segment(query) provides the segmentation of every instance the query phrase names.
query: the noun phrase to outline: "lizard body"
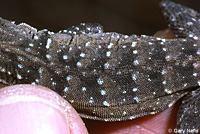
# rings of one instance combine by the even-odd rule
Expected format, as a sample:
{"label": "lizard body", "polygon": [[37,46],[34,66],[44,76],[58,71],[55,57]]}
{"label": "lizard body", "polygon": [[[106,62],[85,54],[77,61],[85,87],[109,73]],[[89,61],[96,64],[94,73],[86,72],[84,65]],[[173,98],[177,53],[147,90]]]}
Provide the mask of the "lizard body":
{"label": "lizard body", "polygon": [[103,32],[102,27],[98,24],[84,23],[56,33],[50,32],[46,30],[38,31],[24,23],[17,25],[1,18],[0,23],[0,82],[11,85],[16,84],[35,84],[45,86],[55,91],[68,100],[79,113],[81,117],[98,120],[109,121],[114,121],[131,120],[145,115],[154,114],[162,111],[173,105],[175,102],[184,96],[178,115],[177,126],[182,129],[191,128],[200,129],[200,109],[199,105],[200,101],[200,93],[199,89],[200,81],[200,59],[199,32],[200,27],[199,22],[199,13],[191,9],[167,0],[161,2],[163,13],[171,28],[178,38],[176,39],[164,39],[157,37],[133,35],[129,36],[113,32]]}

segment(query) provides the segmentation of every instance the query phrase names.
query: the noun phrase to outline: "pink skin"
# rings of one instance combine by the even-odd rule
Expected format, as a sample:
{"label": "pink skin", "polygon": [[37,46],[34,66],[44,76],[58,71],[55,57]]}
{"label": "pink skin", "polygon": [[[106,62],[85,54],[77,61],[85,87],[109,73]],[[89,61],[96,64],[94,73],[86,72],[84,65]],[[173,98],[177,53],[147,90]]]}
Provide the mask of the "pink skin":
{"label": "pink skin", "polygon": [[56,93],[44,87],[31,85],[16,85],[14,86],[5,87],[0,90],[0,133],[3,134],[43,134],[86,134],[88,133],[83,122],[76,111],[72,107],[71,105]]}
{"label": "pink skin", "polygon": [[[84,119],[84,123],[77,113],[70,104],[56,93],[51,90],[44,87],[31,85],[18,85],[12,86],[4,87],[5,85],[1,85],[0,87],[3,87],[0,91],[0,133],[3,134],[48,134],[87,134],[88,132],[91,134],[134,134],[132,133],[141,134],[154,134],[167,133],[170,128],[173,130],[175,128],[177,107],[175,106],[168,109],[163,112],[157,114],[136,119],[136,120],[120,122],[104,122]],[[156,36],[160,36],[166,38],[174,38],[172,33],[168,30],[164,30],[155,34]]]}

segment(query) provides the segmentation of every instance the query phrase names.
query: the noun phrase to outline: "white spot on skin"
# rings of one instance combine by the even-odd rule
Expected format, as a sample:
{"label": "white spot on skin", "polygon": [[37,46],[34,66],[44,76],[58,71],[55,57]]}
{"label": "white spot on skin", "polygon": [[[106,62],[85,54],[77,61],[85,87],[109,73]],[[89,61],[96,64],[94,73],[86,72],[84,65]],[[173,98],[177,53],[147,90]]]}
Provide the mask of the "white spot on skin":
{"label": "white spot on skin", "polygon": [[20,68],[22,68],[24,67],[20,64],[18,64],[19,69]]}
{"label": "white spot on skin", "polygon": [[64,92],[66,92],[70,89],[67,87],[66,87],[64,88]]}
{"label": "white spot on skin", "polygon": [[37,79],[35,79],[35,82],[39,83],[39,80]]}
{"label": "white spot on skin", "polygon": [[198,44],[193,44],[194,47],[198,46],[196,45]]}
{"label": "white spot on skin", "polygon": [[170,94],[172,93],[172,91],[166,88],[164,91],[165,93]]}
{"label": "white spot on skin", "polygon": [[114,115],[115,114],[111,112],[110,115]]}
{"label": "white spot on skin", "polygon": [[159,37],[155,38],[158,40],[163,40]]}
{"label": "white spot on skin", "polygon": [[193,63],[194,68],[197,68],[198,67],[198,63]]}
{"label": "white spot on skin", "polygon": [[19,74],[17,74],[17,79],[22,79],[22,76]]}
{"label": "white spot on skin", "polygon": [[72,46],[71,48],[70,46],[69,51],[73,50]]}
{"label": "white spot on skin", "polygon": [[193,73],[193,77],[194,75],[196,78],[197,74],[198,73]]}
{"label": "white spot on skin", "polygon": [[170,107],[175,103],[171,103],[167,106]]}
{"label": "white spot on skin", "polygon": [[187,85],[187,83],[185,83],[184,86],[185,88]]}
{"label": "white spot on skin", "polygon": [[78,49],[82,49],[82,47],[80,46],[78,46]]}
{"label": "white spot on skin", "polygon": [[79,27],[75,27],[75,29],[79,31]]}
{"label": "white spot on skin", "polygon": [[88,28],[86,29],[90,31],[92,29],[90,27],[86,27]]}
{"label": "white spot on skin", "polygon": [[137,88],[133,88],[133,92],[136,92],[137,90]]}
{"label": "white spot on skin", "polygon": [[66,69],[70,69],[70,66],[66,65],[65,67]]}
{"label": "white spot on skin", "polygon": [[5,49],[6,52],[10,52],[10,49],[6,48]]}
{"label": "white spot on skin", "polygon": [[198,81],[198,85],[200,86],[200,81]]}
{"label": "white spot on skin", "polygon": [[166,39],[162,39],[162,42],[166,42]]}
{"label": "white spot on skin", "polygon": [[189,34],[189,37],[193,37],[193,34]]}
{"label": "white spot on skin", "polygon": [[86,91],[86,87],[82,87],[82,91]]}
{"label": "white spot on skin", "polygon": [[122,74],[121,71],[119,71],[115,74],[120,75]]}
{"label": "white spot on skin", "polygon": [[60,49],[56,51],[58,52],[57,53],[61,52],[61,49]]}
{"label": "white spot on skin", "polygon": [[36,85],[36,83],[34,82],[30,83],[33,85]]}
{"label": "white spot on skin", "polygon": [[167,51],[167,48],[163,48],[163,51]]}
{"label": "white spot on skin", "polygon": [[136,74],[132,74],[132,78],[134,81],[138,79],[137,78]]}
{"label": "white spot on skin", "polygon": [[81,53],[80,56],[81,57],[85,57],[85,53]]}
{"label": "white spot on skin", "polygon": [[34,38],[36,40],[38,40],[39,39],[37,35],[35,35]]}
{"label": "white spot on skin", "polygon": [[200,49],[198,49],[197,54],[198,55],[200,55]]}
{"label": "white spot on skin", "polygon": [[93,97],[90,97],[90,99],[89,103],[93,103],[94,102]]}
{"label": "white spot on skin", "polygon": [[137,50],[133,50],[133,54],[137,54],[139,52]]}
{"label": "white spot on skin", "polygon": [[132,99],[136,100],[136,102],[139,102],[139,98],[137,96]]}
{"label": "white spot on skin", "polygon": [[123,37],[127,38],[130,36],[126,35]]}
{"label": "white spot on skin", "polygon": [[132,42],[132,43],[131,47],[135,47],[137,43],[138,42]]}
{"label": "white spot on skin", "polygon": [[31,43],[30,42],[29,46],[32,47],[35,45]]}
{"label": "white spot on skin", "polygon": [[32,50],[29,48],[24,49],[28,52],[30,52]]}
{"label": "white spot on skin", "polygon": [[85,76],[86,76],[86,72],[82,72],[82,75]]}
{"label": "white spot on skin", "polygon": [[101,80],[100,77],[97,81],[98,84],[101,85],[103,84],[103,80]]}
{"label": "white spot on skin", "polygon": [[108,45],[108,49],[109,49],[115,44],[111,43]]}
{"label": "white spot on skin", "polygon": [[107,53],[106,51],[106,56],[109,57],[111,56],[111,52],[109,50]]}
{"label": "white spot on skin", "polygon": [[123,115],[126,115],[128,113],[125,111],[124,110]]}
{"label": "white spot on skin", "polygon": [[71,76],[70,75],[66,77],[67,81],[70,81],[71,80]]}
{"label": "white spot on skin", "polygon": [[104,64],[104,68],[107,69],[109,68],[109,63],[108,62]]}
{"label": "white spot on skin", "polygon": [[165,57],[166,61],[170,61],[171,60],[171,56],[168,55]]}
{"label": "white spot on skin", "polygon": [[138,60],[134,60],[133,64],[136,65],[140,64],[139,63],[139,61]]}
{"label": "white spot on skin", "polygon": [[111,106],[110,105],[106,100],[105,102],[104,100],[103,105],[107,106]]}
{"label": "white spot on skin", "polygon": [[122,48],[126,48],[128,46],[125,45],[123,46],[122,47]]}
{"label": "white spot on skin", "polygon": [[5,68],[1,68],[0,71],[4,73],[6,72],[6,69]]}
{"label": "white spot on skin", "polygon": [[134,116],[130,116],[129,119],[132,120],[138,117]]}
{"label": "white spot on skin", "polygon": [[87,42],[85,45],[86,47],[90,45],[90,42]]}
{"label": "white spot on skin", "polygon": [[106,95],[106,91],[105,90],[101,90],[101,95]]}
{"label": "white spot on skin", "polygon": [[151,45],[154,43],[150,42],[147,44]]}
{"label": "white spot on skin", "polygon": [[166,74],[166,70],[164,68],[161,73],[162,75]]}
{"label": "white spot on skin", "polygon": [[72,103],[75,101],[73,100],[68,100]]}
{"label": "white spot on skin", "polygon": [[186,23],[188,26],[192,26],[193,24],[193,22],[188,22]]}
{"label": "white spot on skin", "polygon": [[125,94],[128,92],[124,90],[122,93]]}
{"label": "white spot on skin", "polygon": [[50,43],[51,45],[52,40],[53,39],[49,38],[48,37],[47,42],[46,48],[49,49],[50,47]]}
{"label": "white spot on skin", "polygon": [[51,57],[52,56],[48,54],[47,53],[46,58],[50,59]]}
{"label": "white spot on skin", "polygon": [[[155,114],[157,112],[152,112],[149,114]],[[154,109],[155,109],[155,108],[154,107]]]}
{"label": "white spot on skin", "polygon": [[69,58],[68,57],[67,55],[63,55],[63,59],[65,60]]}
{"label": "white spot on skin", "polygon": [[56,82],[52,82],[52,85],[55,86],[56,84]]}
{"label": "white spot on skin", "polygon": [[199,38],[196,36],[193,37],[194,40],[198,40]]}
{"label": "white spot on skin", "polygon": [[39,68],[38,71],[41,75],[43,71],[43,68]]}
{"label": "white spot on skin", "polygon": [[80,67],[82,66],[81,62],[77,62],[77,66]]}
{"label": "white spot on skin", "polygon": [[166,81],[165,79],[162,83],[162,84],[166,85]]}

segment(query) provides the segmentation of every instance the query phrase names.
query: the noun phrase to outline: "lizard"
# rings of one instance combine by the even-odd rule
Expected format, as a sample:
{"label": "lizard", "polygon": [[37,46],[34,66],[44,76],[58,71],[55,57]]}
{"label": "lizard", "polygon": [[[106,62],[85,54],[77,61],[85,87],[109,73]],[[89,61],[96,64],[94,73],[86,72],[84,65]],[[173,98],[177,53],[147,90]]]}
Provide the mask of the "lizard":
{"label": "lizard", "polygon": [[8,85],[21,84],[34,84],[44,86],[53,90],[70,102],[72,106],[76,109],[82,118],[106,121],[119,121],[132,120],[146,115],[155,114],[164,110],[170,107],[180,99],[182,99],[177,116],[177,129],[194,129],[198,130],[200,127],[200,50],[199,42],[200,14],[192,9],[168,0],[162,0],[160,4],[164,17],[177,38],[175,39],[167,39],[144,35],[125,35],[114,32],[104,32],[102,26],[97,23],[83,23],[55,33],[45,29],[39,31],[25,23],[17,24],[0,17],[0,82]]}

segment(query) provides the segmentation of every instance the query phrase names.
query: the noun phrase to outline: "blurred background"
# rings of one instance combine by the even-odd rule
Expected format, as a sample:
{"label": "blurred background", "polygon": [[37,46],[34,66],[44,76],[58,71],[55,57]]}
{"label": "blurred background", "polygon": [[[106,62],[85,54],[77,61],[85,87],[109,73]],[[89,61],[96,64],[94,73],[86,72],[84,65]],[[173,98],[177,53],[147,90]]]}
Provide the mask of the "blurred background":
{"label": "blurred background", "polygon": [[[153,35],[157,30],[165,29],[167,26],[164,21],[160,12],[159,5],[159,0],[0,0],[0,17],[10,20],[14,20],[17,24],[23,22],[24,22],[38,29],[38,30],[47,29],[54,32],[58,32],[59,30],[66,29],[72,25],[76,25],[82,22],[97,22],[104,26],[104,31],[108,31],[117,32],[130,35],[133,34],[142,34]],[[194,0],[173,0],[176,2],[181,3],[188,6],[198,10],[200,6],[200,1]]]}

